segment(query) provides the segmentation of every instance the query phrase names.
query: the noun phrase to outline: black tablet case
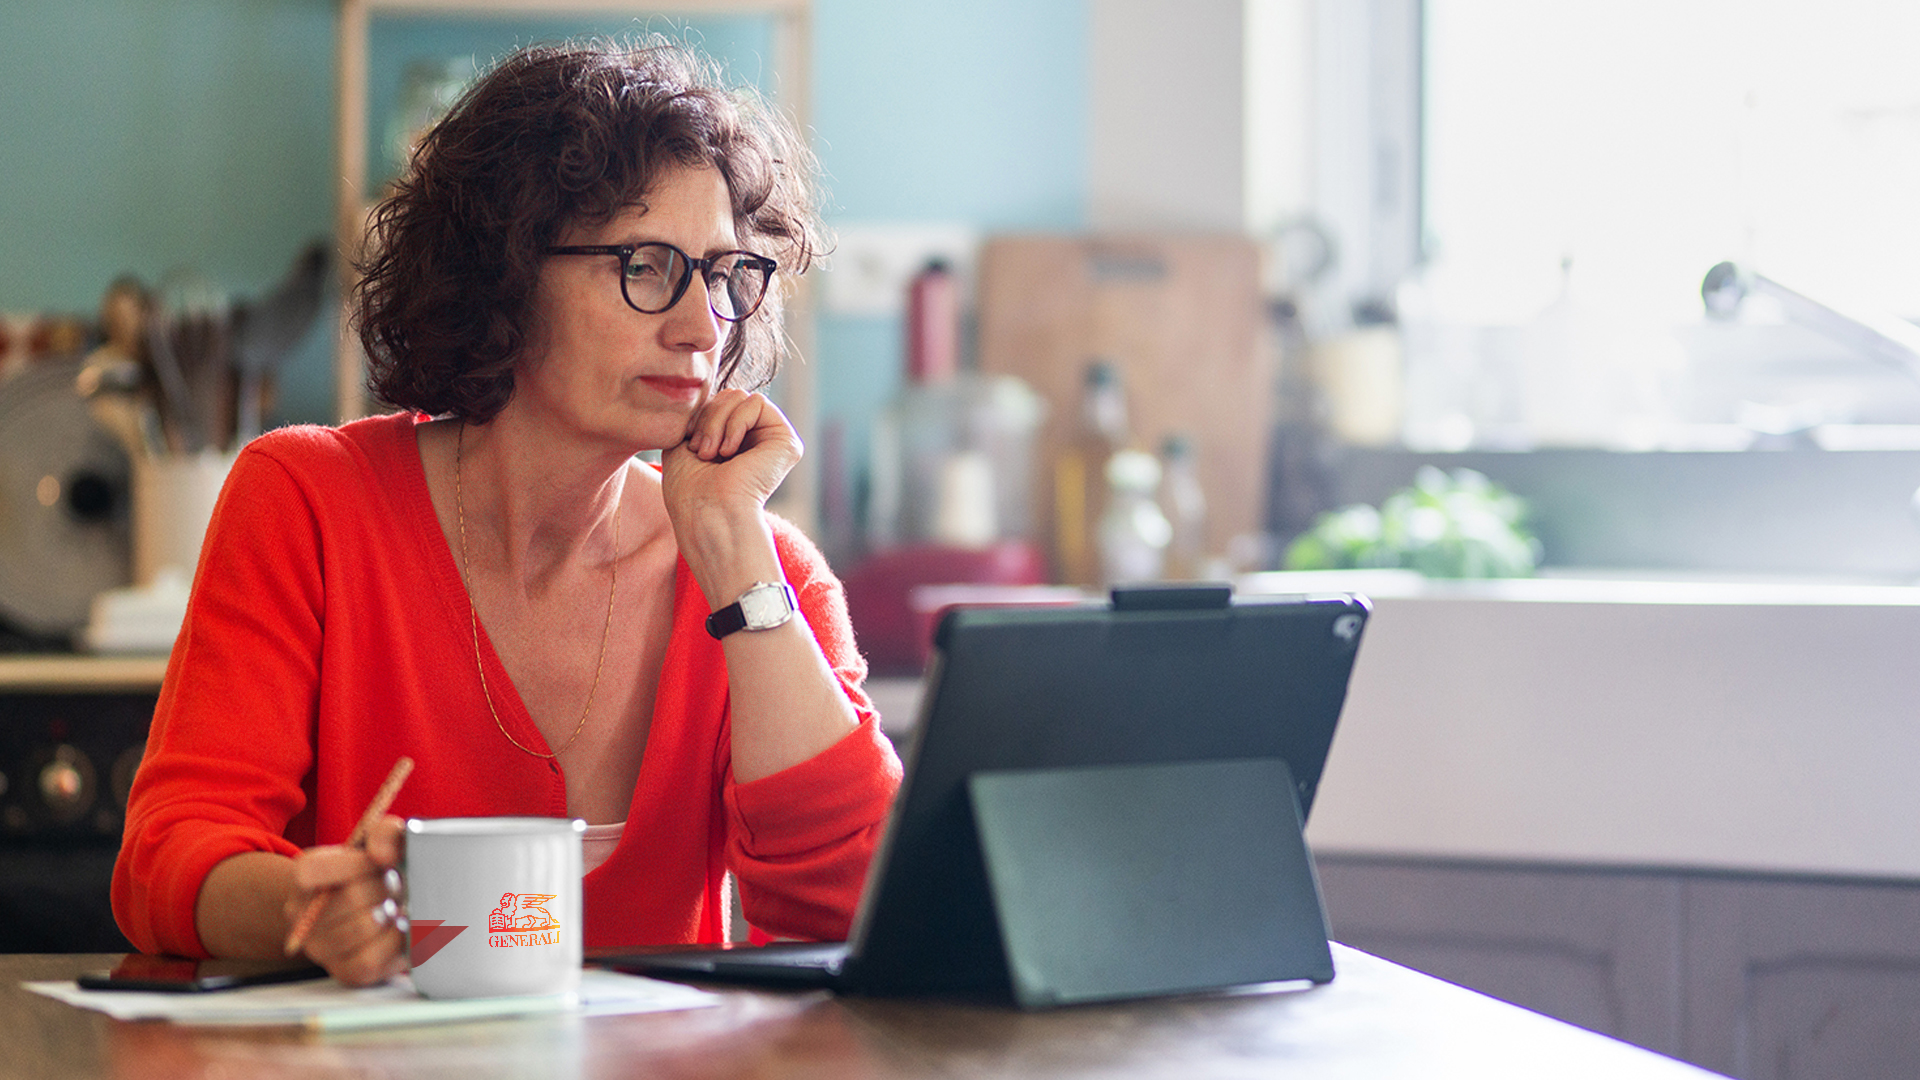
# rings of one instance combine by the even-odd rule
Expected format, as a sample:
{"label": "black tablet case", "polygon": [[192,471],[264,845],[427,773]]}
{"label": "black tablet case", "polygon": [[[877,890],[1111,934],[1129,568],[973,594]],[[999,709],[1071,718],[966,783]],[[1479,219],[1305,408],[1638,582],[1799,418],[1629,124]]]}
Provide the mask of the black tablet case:
{"label": "black tablet case", "polygon": [[[958,609],[943,618],[908,772],[865,894],[841,986],[871,994],[1021,994],[1028,1004],[1148,994],[1257,981],[1332,978],[1323,916],[1300,829],[1313,800],[1343,701],[1368,608],[1359,597],[1223,603],[1225,595],[1208,595],[1189,607],[1163,597],[1146,607]],[[1184,863],[1163,862],[1167,873],[1221,882],[1216,905],[1180,916],[1114,918],[1018,884],[1014,864],[1045,865],[1086,840],[1062,825],[1023,829],[1043,791],[1072,802],[1081,821],[1130,813],[1138,823],[1151,806],[1104,805],[1116,789],[1091,773],[1077,786],[1042,783],[1048,771],[1246,762],[1197,784],[1179,770],[1134,772],[1134,788],[1151,782],[1202,801],[1178,817],[1134,829],[1137,840],[1189,856]],[[1069,925],[1081,925],[1080,940],[1106,943],[1107,960],[1074,970],[1053,950],[1040,962],[1037,942]],[[1203,957],[1248,948],[1240,933],[1249,918],[1276,920],[1261,962],[1229,971],[1207,967]],[[1165,874],[1090,863],[1081,892],[1152,887]],[[1148,973],[1156,954],[1145,935],[1179,939],[1191,962]],[[1010,968],[1038,963],[1024,991]],[[1253,874],[1244,892],[1235,875]]]}
{"label": "black tablet case", "polygon": [[1036,1007],[1193,991],[1278,980],[1329,981],[1335,976],[1316,876],[1303,839],[1290,770],[1281,758],[977,773],[969,779],[970,796],[999,926],[1012,997],[1023,1006]]}

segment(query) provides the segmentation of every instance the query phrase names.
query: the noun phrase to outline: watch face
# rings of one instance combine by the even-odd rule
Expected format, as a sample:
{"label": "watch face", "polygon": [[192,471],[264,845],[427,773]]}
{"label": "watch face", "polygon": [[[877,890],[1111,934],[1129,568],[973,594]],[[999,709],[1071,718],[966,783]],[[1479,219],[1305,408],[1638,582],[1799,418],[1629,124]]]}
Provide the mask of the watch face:
{"label": "watch face", "polygon": [[790,615],[792,610],[788,602],[785,590],[776,586],[751,589],[739,598],[739,603],[747,630],[766,629],[781,625]]}

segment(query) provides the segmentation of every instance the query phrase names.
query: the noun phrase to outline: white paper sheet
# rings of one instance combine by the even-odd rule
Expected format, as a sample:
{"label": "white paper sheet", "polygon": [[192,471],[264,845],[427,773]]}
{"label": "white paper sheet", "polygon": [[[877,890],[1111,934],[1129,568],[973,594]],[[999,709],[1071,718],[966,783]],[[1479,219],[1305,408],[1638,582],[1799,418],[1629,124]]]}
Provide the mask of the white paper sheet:
{"label": "white paper sheet", "polygon": [[419,996],[404,975],[378,987],[351,989],[329,979],[191,994],[84,990],[71,981],[26,982],[24,989],[124,1020],[165,1020],[188,1025],[229,1026],[297,1025],[326,1031],[453,1022],[481,1018],[563,1012],[590,1017],[705,1007],[719,1002],[720,996],[684,985],[590,967],[583,971],[579,994],[433,1001]]}

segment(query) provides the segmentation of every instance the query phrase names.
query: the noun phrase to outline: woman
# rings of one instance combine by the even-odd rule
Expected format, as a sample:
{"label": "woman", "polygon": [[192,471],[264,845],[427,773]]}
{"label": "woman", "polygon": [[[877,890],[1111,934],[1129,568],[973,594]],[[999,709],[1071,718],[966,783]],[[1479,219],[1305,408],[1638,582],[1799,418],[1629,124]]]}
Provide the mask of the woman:
{"label": "woman", "polygon": [[[735,874],[748,920],[761,936],[842,938],[900,771],[866,696],[839,586],[804,536],[763,508],[802,450],[789,422],[758,392],[780,359],[778,275],[802,272],[818,249],[806,152],[792,133],[714,82],[707,67],[677,46],[543,46],[514,55],[479,82],[423,140],[408,175],[375,214],[356,316],[379,396],[406,411],[341,426],[284,429],[253,441],[237,460],[206,538],[188,617],[170,661],[114,878],[120,926],[140,949],[196,955],[277,955],[311,896],[330,897],[304,951],[345,983],[372,983],[405,966],[393,903],[400,818],[521,814],[582,817],[589,825],[584,930],[588,947],[719,940],[727,934],[722,877]],[[419,764],[364,852],[339,846],[399,755]],[[665,451],[658,471],[634,459],[648,449]]]}

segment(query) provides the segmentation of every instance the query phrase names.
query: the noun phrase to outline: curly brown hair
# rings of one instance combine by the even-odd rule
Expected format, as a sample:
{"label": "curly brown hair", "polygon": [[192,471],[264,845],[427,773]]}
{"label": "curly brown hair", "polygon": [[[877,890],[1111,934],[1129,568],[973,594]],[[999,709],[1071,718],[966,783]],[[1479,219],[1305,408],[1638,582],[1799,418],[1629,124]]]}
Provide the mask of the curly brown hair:
{"label": "curly brown hair", "polygon": [[[633,45],[601,40],[532,46],[509,55],[470,88],[422,139],[405,174],[373,212],[356,292],[355,325],[370,362],[369,388],[395,407],[485,423],[513,396],[515,365],[530,337],[533,295],[546,251],[570,226],[597,226],[640,200],[665,171],[687,167],[715,167],[725,179],[740,245],[777,260],[782,274],[797,276],[822,252],[823,234],[815,204],[816,161],[793,129],[750,91],[723,86],[717,64],[655,34]],[[782,289],[774,288],[754,315],[738,324],[722,350],[716,384],[756,389],[770,382],[787,350],[781,329]]]}

